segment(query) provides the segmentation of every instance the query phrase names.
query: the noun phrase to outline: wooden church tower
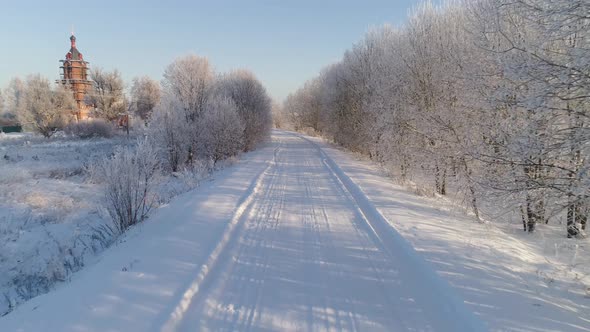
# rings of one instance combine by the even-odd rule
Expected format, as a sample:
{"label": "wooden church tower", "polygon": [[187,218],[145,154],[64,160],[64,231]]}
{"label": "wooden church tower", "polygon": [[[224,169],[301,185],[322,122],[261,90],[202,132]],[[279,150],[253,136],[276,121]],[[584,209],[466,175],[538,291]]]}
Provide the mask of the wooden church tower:
{"label": "wooden church tower", "polygon": [[72,32],[70,39],[71,43],[71,47],[64,60],[59,60],[62,64],[61,69],[62,69],[60,83],[69,86],[73,93],[77,106],[77,110],[74,115],[77,121],[87,120],[92,106],[86,103],[85,98],[92,85],[92,81],[88,80],[88,70],[89,72],[88,62],[84,61],[82,53],[79,52],[76,47],[76,38]]}

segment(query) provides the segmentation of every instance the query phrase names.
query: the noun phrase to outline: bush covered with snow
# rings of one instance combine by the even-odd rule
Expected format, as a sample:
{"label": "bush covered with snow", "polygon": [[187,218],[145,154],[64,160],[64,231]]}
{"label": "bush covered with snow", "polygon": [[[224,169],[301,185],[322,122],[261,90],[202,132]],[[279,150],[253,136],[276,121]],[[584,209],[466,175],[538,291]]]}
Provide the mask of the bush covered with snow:
{"label": "bush covered with snow", "polygon": [[243,148],[243,141],[244,125],[238,114],[236,105],[232,100],[221,96],[216,96],[208,101],[203,119],[200,125],[202,127],[199,131],[199,138],[201,143],[200,150],[200,155],[205,159],[210,159],[215,163],[221,160],[237,155]]}
{"label": "bush covered with snow", "polygon": [[182,170],[188,159],[188,155],[191,150],[192,140],[191,129],[176,99],[170,96],[165,96],[154,111],[149,128],[149,138],[160,151],[160,157],[164,160],[163,165],[166,170],[172,172],[176,172]]}
{"label": "bush covered with snow", "polygon": [[270,132],[272,125],[272,110],[271,101],[266,92],[264,87],[251,72],[244,70],[238,70],[220,76],[215,85],[215,94],[229,99],[235,104],[237,112],[243,124],[243,147],[244,151],[249,151],[253,149],[267,138]]}
{"label": "bush covered with snow", "polygon": [[71,123],[64,128],[64,132],[69,135],[75,136],[80,138],[85,139],[96,137],[108,138],[113,137],[114,133],[113,126],[109,123],[103,120],[99,119],[95,119],[95,120],[76,122]]}
{"label": "bush covered with snow", "polygon": [[142,140],[134,147],[122,147],[117,149],[111,158],[101,161],[91,167],[92,178],[96,181],[104,182],[106,207],[114,221],[119,232],[123,232],[131,226],[145,219],[149,212],[156,204],[157,196],[154,190],[160,174],[160,163],[154,148],[147,140]]}

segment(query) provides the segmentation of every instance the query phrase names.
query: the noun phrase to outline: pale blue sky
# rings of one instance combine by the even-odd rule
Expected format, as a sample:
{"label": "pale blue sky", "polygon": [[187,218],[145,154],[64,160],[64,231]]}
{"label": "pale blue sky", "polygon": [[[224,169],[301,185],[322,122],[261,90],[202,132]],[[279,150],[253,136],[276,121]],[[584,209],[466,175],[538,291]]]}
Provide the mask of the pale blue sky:
{"label": "pale blue sky", "polygon": [[0,87],[5,87],[11,77],[39,73],[51,79],[59,78],[59,62],[69,50],[69,36],[72,23],[77,37],[77,46],[91,66],[98,66],[108,69],[118,68],[128,83],[134,76],[147,75],[160,81],[165,66],[179,56],[193,53],[208,57],[218,72],[239,68],[251,69],[265,85],[272,96],[280,100],[318,72],[321,68],[338,60],[346,49],[359,40],[370,27],[388,23],[396,26],[404,23],[409,9],[419,0],[313,1],[309,0],[291,1],[268,0],[260,1],[137,1],[89,0],[71,1],[0,1],[0,38],[3,46],[0,55]]}

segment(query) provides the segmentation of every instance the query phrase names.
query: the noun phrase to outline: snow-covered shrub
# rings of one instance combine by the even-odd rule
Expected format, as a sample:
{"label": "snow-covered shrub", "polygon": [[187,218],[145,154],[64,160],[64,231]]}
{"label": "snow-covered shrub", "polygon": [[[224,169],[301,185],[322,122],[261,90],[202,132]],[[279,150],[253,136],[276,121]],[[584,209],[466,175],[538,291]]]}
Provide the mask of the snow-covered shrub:
{"label": "snow-covered shrub", "polygon": [[221,96],[217,96],[212,98],[207,102],[204,115],[200,125],[201,127],[199,139],[200,145],[200,156],[206,160],[209,159],[215,163],[221,160],[237,155],[243,149],[243,140],[244,126],[237,112],[237,108],[235,104],[231,99]]}
{"label": "snow-covered shrub", "polygon": [[111,138],[114,134],[113,126],[109,123],[105,121],[100,119],[95,120],[71,123],[63,129],[69,135],[76,136],[80,138],[85,139],[97,137]]}
{"label": "snow-covered shrub", "polygon": [[106,206],[118,229],[121,232],[144,219],[157,202],[157,196],[153,189],[159,179],[160,171],[160,163],[155,149],[146,139],[138,143],[136,147],[126,147],[118,149],[112,157],[99,163],[91,168],[92,177],[96,180],[102,180],[105,185],[105,196]]}
{"label": "snow-covered shrub", "polygon": [[[209,176],[214,167],[212,160],[197,159],[192,164],[184,166],[180,171],[171,173],[171,176],[165,178],[165,181],[160,182],[157,189],[158,195],[158,204],[161,205],[169,203],[174,197],[187,192],[197,187],[203,180]],[[214,168],[218,168],[216,164]]]}

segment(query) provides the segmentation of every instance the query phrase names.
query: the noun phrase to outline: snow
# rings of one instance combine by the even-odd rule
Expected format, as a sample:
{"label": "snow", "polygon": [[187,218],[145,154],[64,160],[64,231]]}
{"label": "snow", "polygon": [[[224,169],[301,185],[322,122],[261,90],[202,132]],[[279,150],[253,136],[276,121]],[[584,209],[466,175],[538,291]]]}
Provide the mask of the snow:
{"label": "snow", "polygon": [[[70,282],[58,285],[55,290],[30,300],[0,319],[0,331],[69,331],[310,330],[457,331],[497,330],[534,331],[588,331],[590,319],[589,301],[577,284],[567,284],[571,274],[553,274],[545,252],[519,237],[493,225],[475,223],[466,216],[447,209],[439,201],[417,196],[394,184],[373,164],[352,157],[320,140],[282,131],[274,131],[270,142],[256,151],[247,154],[233,166],[217,172],[195,190],[182,194],[157,210],[148,220],[133,228],[99,256],[95,263],[73,275]],[[585,263],[587,242],[579,241],[577,263]],[[567,250],[559,250],[559,258],[567,261]]]}

